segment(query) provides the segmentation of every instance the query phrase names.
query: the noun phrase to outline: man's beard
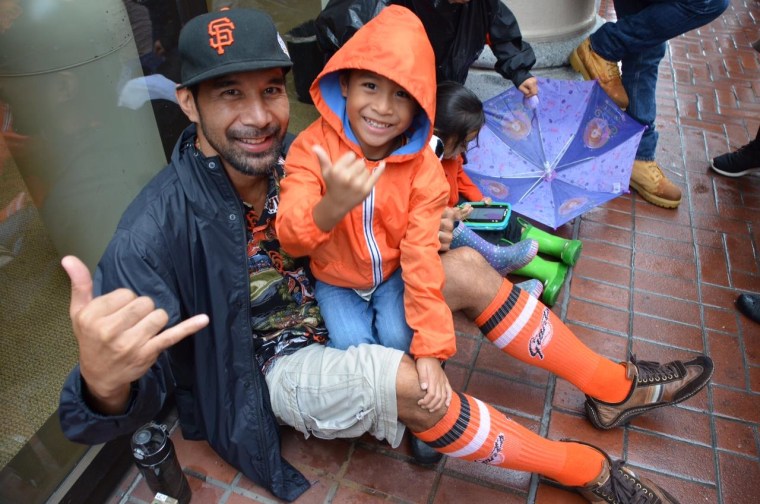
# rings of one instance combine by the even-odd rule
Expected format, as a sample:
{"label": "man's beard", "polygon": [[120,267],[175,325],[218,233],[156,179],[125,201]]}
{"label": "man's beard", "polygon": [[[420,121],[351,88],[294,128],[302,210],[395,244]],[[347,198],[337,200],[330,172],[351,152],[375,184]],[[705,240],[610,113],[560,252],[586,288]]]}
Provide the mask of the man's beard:
{"label": "man's beard", "polygon": [[[225,131],[223,141],[219,141],[207,131],[201,122],[201,128],[207,141],[224,161],[237,171],[245,175],[258,176],[268,174],[276,163],[282,153],[283,137],[279,123],[265,129],[254,129],[250,128],[235,130]],[[256,153],[251,153],[235,147],[236,138],[258,138],[271,135],[273,141],[271,146],[267,151]]]}

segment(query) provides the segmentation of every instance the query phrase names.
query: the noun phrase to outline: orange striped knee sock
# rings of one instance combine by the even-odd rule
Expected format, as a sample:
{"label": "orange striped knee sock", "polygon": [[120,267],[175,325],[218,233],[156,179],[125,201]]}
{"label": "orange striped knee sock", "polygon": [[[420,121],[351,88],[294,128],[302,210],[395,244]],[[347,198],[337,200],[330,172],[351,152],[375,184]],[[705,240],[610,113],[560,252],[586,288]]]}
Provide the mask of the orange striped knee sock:
{"label": "orange striped knee sock", "polygon": [[536,434],[512,420],[488,404],[466,394],[454,393],[450,406],[443,418],[428,430],[413,434],[435,449],[449,456],[510,469],[536,473],[555,480],[566,486],[583,486],[598,477],[603,466],[604,458],[602,453],[589,446],[570,442],[550,441]]}
{"label": "orange striped knee sock", "polygon": [[476,318],[475,322],[487,338],[504,352],[526,363],[548,370],[572,383],[586,394],[604,402],[616,403],[626,399],[633,382],[627,378],[625,366],[611,361],[594,352],[581,342],[553,312],[527,293],[505,280],[494,298],[484,312]]}

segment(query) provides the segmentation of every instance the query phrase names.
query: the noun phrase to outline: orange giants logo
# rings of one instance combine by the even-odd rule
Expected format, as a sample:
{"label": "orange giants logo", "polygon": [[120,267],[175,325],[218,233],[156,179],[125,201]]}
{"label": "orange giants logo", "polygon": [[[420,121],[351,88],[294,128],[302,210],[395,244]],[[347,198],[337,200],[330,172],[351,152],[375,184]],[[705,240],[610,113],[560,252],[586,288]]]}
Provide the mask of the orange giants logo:
{"label": "orange giants logo", "polygon": [[234,23],[226,17],[216,19],[209,23],[208,28],[208,32],[211,37],[208,42],[212,48],[217,50],[218,54],[221,55],[225,53],[225,47],[232,45],[234,41],[233,31],[235,27]]}

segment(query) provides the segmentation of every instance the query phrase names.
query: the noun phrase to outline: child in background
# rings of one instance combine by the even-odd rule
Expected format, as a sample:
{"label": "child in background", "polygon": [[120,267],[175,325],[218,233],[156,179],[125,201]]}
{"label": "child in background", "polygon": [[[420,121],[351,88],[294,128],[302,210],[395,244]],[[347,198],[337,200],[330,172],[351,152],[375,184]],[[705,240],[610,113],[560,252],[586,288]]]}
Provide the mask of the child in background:
{"label": "child in background", "polygon": [[[465,150],[470,143],[477,140],[478,134],[486,122],[482,101],[470,90],[457,82],[447,81],[438,84],[435,134],[443,143],[442,163],[450,188],[448,205],[457,209],[460,221],[454,230],[451,248],[468,246],[479,251],[497,271],[504,275],[514,273],[542,280],[528,280],[517,285],[535,297],[543,295],[542,300],[549,306],[554,304],[567,272],[566,266],[575,265],[583,245],[577,240],[566,240],[539,230],[513,213],[502,236],[514,244],[495,245],[468,228],[464,222],[472,208],[466,204],[456,207],[462,197],[467,201],[481,201],[490,205],[491,199],[484,196],[463,169],[466,162]],[[538,251],[561,258],[564,264],[555,263],[536,257]]]}
{"label": "child in background", "polygon": [[[479,251],[494,268],[504,276],[527,265],[536,256],[539,247],[537,241],[527,239],[510,246],[500,246],[492,244],[479,236],[464,223],[473,208],[469,205],[457,206],[461,197],[468,201],[480,201],[490,205],[492,198],[485,197],[464,171],[463,166],[466,161],[465,152],[468,144],[476,140],[481,129],[486,122],[482,103],[472,91],[453,81],[439,83],[437,90],[435,133],[443,144],[442,164],[450,188],[448,206],[457,209],[459,222],[453,231],[453,238],[450,248],[468,246]],[[520,286],[536,297],[540,296],[542,289],[541,283],[536,281],[529,281]]]}
{"label": "child in background", "polygon": [[428,146],[433,132],[436,93],[434,55],[418,17],[404,7],[390,6],[365,25],[334,55],[312,85],[311,96],[321,116],[297,137],[287,155],[276,224],[281,246],[293,256],[309,255],[316,282],[315,293],[330,335],[330,345],[341,349],[362,343],[378,343],[408,352],[415,358],[421,387],[428,390],[427,397],[450,397],[451,390],[440,363],[453,355],[456,349],[452,315],[442,296],[444,273],[439,254],[438,230],[449,192],[438,158]]}

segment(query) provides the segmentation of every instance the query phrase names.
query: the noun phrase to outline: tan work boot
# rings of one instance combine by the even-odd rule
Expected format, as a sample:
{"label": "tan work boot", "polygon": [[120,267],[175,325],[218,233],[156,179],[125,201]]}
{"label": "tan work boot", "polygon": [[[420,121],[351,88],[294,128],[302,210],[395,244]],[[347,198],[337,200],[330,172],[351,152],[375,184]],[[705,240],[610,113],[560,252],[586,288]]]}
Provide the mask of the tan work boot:
{"label": "tan work boot", "polygon": [[575,48],[571,54],[570,61],[571,66],[587,80],[596,79],[602,88],[619,107],[624,110],[628,107],[629,99],[621,80],[621,75],[617,63],[606,60],[593,51],[590,44],[590,39],[586,38],[579,46]]}
{"label": "tan work boot", "polygon": [[634,163],[630,180],[630,186],[634,189],[647,201],[658,206],[665,208],[673,209],[678,207],[681,201],[682,194],[681,189],[667,178],[659,166],[656,161],[648,161],[636,160]]}
{"label": "tan work boot", "polygon": [[634,417],[656,408],[679,403],[691,397],[701,390],[709,381],[713,373],[714,367],[712,360],[706,356],[699,356],[687,362],[673,361],[665,364],[649,361],[639,361],[632,355],[631,361],[625,363],[628,378],[633,380],[633,386],[626,399],[619,403],[606,403],[586,395],[585,409],[590,422],[598,429],[609,429],[625,423]]}
{"label": "tan work boot", "polygon": [[602,453],[605,457],[602,470],[598,478],[583,487],[576,487],[577,491],[591,503],[620,504],[679,504],[677,500],[666,491],[647,478],[637,476],[627,465],[623,460],[613,461],[601,450],[591,445],[588,445]]}

